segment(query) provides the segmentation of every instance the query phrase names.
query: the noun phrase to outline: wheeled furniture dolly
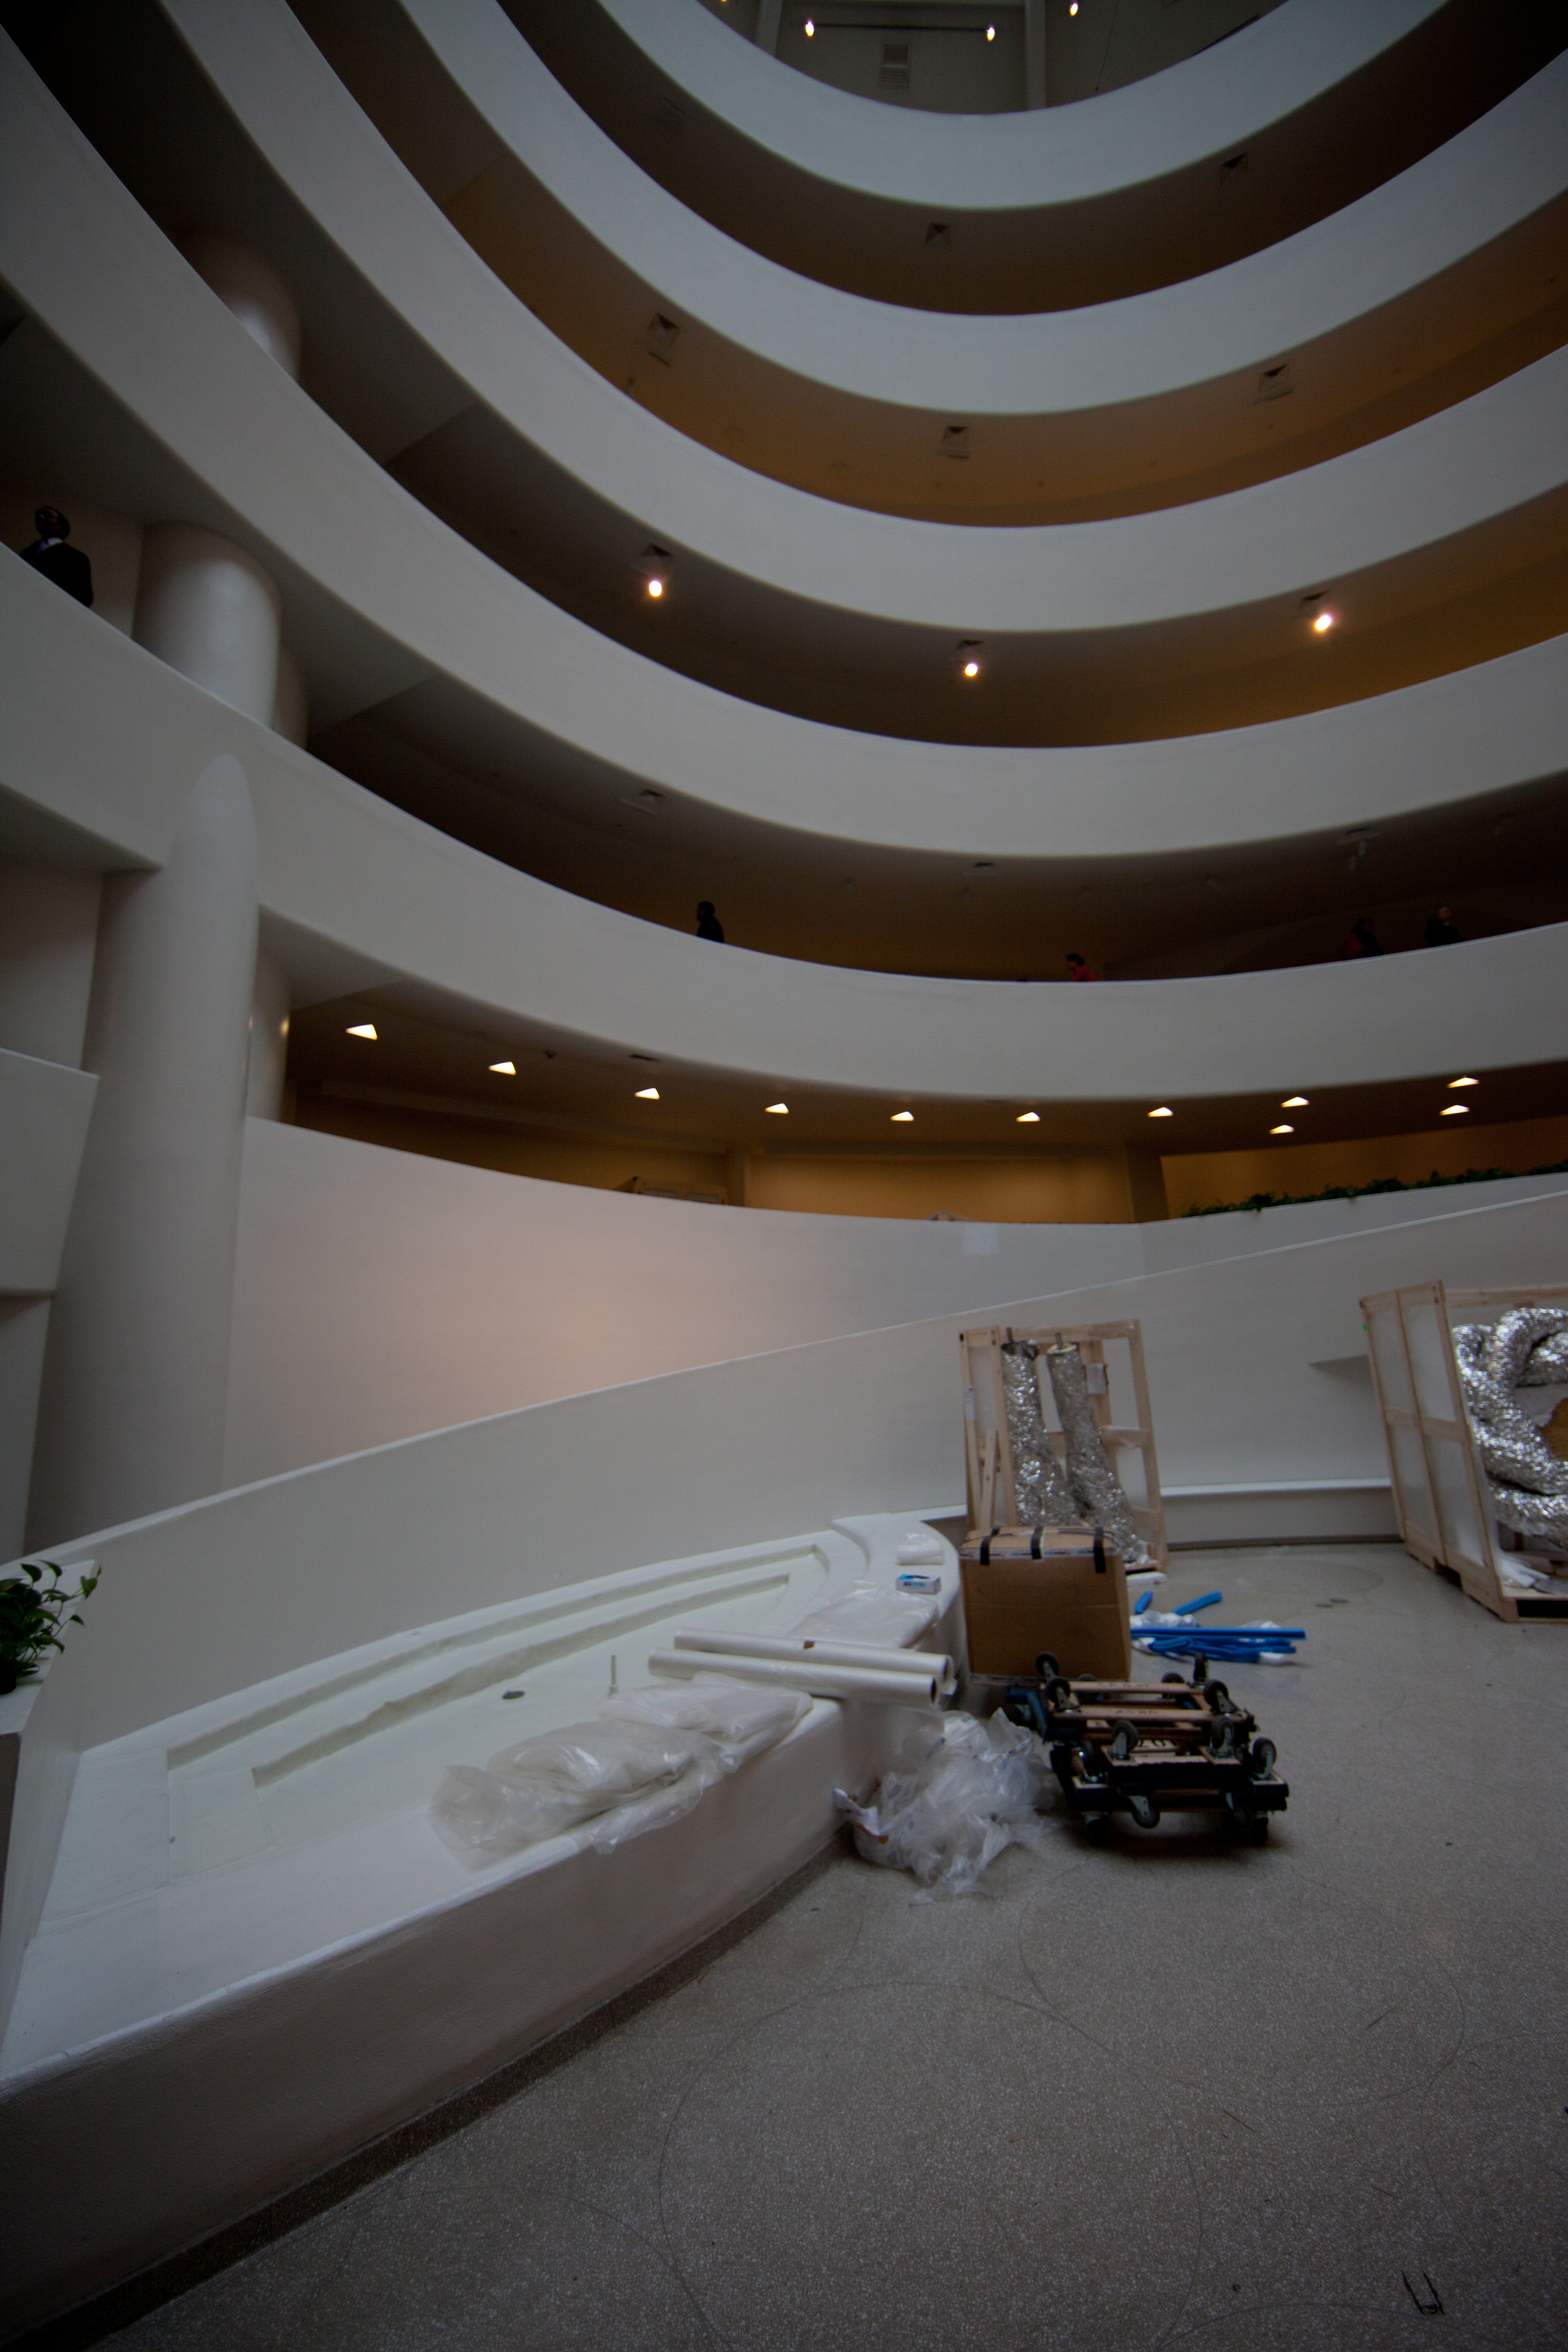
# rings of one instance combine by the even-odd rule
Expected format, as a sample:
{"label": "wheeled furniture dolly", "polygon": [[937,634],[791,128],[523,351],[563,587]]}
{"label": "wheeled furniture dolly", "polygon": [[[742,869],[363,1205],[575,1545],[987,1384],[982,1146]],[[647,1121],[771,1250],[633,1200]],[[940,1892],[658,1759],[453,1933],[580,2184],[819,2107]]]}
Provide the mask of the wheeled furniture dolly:
{"label": "wheeled furniture dolly", "polygon": [[1154,1829],[1166,1811],[1215,1811],[1258,1843],[1267,1841],[1269,1815],[1286,1810],[1289,1789],[1277,1775],[1274,1743],[1258,1736],[1255,1717],[1233,1701],[1225,1684],[1208,1678],[1206,1659],[1196,1659],[1191,1683],[1172,1672],[1159,1685],[1064,1677],[1049,1652],[1037,1659],[1037,1677],[1013,1681],[1002,1704],[1005,1715],[1037,1732],[1049,1747],[1049,1759],[1072,1813],[1094,1824],[1124,1811],[1141,1829]]}

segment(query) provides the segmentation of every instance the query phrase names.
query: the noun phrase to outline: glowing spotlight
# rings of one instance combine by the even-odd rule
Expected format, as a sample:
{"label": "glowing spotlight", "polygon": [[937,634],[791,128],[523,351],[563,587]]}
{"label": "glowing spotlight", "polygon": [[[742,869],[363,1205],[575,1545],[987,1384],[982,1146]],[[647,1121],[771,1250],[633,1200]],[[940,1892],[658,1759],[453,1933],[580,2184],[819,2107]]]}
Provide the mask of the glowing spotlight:
{"label": "glowing spotlight", "polygon": [[1449,1090],[1472,1087],[1480,1083],[1474,1076],[1464,1075],[1457,1077],[1448,1083]]}
{"label": "glowing spotlight", "polygon": [[970,659],[963,666],[963,676],[972,680],[980,675],[980,664],[975,659]]}
{"label": "glowing spotlight", "polygon": [[1076,17],[1079,12],[1079,0],[1069,0],[1068,17]]}
{"label": "glowing spotlight", "polygon": [[1289,1109],[1309,1107],[1309,1098],[1298,1095],[1291,1097],[1287,1098],[1281,1103],[1281,1108]]}
{"label": "glowing spotlight", "polygon": [[769,1105],[765,1107],[766,1112],[771,1115],[788,1115],[788,1105],[782,1100]]}
{"label": "glowing spotlight", "polygon": [[1461,1115],[1468,1115],[1470,1107],[1467,1104],[1446,1106],[1440,1115],[1444,1117]]}
{"label": "glowing spotlight", "polygon": [[378,1033],[374,1024],[369,1022],[350,1026],[345,1033],[352,1036],[374,1042],[377,1041]]}
{"label": "glowing spotlight", "polygon": [[995,41],[995,25],[988,25],[985,37],[988,43]]}
{"label": "glowing spotlight", "polygon": [[649,578],[647,583],[647,593],[649,597],[656,601],[661,598],[664,592],[664,581],[657,575]]}
{"label": "glowing spotlight", "polygon": [[805,37],[810,38],[815,37],[816,27],[813,20],[807,17],[804,29]]}
{"label": "glowing spotlight", "polygon": [[636,1098],[643,1100],[658,1101],[661,1098],[658,1090],[656,1087],[648,1087],[636,1091]]}
{"label": "glowing spotlight", "polygon": [[489,1066],[490,1071],[495,1074],[511,1076],[517,1075],[515,1063],[510,1060],[503,1060]]}
{"label": "glowing spotlight", "polygon": [[1325,610],[1317,614],[1312,623],[1313,631],[1321,635],[1325,635],[1336,625],[1336,616],[1332,612]]}
{"label": "glowing spotlight", "polygon": [[1162,1118],[1173,1117],[1174,1112],[1170,1107],[1161,1106],[1151,1109],[1146,1116],[1152,1118]]}
{"label": "glowing spotlight", "polygon": [[1031,1124],[1039,1123],[1039,1115],[1037,1110],[1029,1109],[1017,1116],[1016,1123],[1025,1124]]}
{"label": "glowing spotlight", "polygon": [[914,1116],[912,1112],[906,1109],[898,1111],[890,1115],[893,1123],[912,1123]]}
{"label": "glowing spotlight", "polygon": [[1294,1127],[1289,1124],[1279,1124],[1271,1128],[1269,1131],[1272,1135],[1289,1135],[1295,1132]]}

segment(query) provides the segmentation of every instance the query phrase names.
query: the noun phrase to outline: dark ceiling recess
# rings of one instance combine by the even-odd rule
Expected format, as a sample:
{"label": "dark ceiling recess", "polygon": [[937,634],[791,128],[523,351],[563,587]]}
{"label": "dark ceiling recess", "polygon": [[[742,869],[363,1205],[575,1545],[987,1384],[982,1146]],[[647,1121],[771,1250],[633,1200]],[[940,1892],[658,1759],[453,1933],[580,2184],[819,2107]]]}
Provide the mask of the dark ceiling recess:
{"label": "dark ceiling recess", "polygon": [[[1568,10],[1560,0],[1528,0],[1501,8],[1496,0],[1452,0],[1340,86],[1250,138],[1144,186],[1066,205],[931,216],[929,208],[832,184],[769,153],[685,92],[676,103],[658,70],[597,0],[501,0],[512,21],[574,99],[635,161],[683,203],[757,252],[798,273],[871,299],[936,310],[999,313],[1074,309],[1187,279],[1270,245],[1365,194],[1478,119],[1568,44]],[[963,268],[931,273],[929,248],[951,239]],[[681,118],[676,137],[666,110]]]}

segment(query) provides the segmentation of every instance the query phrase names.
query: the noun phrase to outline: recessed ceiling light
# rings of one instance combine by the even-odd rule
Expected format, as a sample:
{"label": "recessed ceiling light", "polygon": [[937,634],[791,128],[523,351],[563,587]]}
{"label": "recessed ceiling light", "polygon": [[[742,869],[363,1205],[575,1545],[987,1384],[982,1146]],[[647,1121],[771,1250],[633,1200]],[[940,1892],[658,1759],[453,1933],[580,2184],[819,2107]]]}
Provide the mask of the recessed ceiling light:
{"label": "recessed ceiling light", "polygon": [[517,1075],[515,1063],[509,1059],[488,1066],[492,1073],[510,1076]]}
{"label": "recessed ceiling light", "polygon": [[980,665],[977,660],[971,658],[963,665],[963,675],[967,678],[976,678],[980,673]]}
{"label": "recessed ceiling light", "polygon": [[1331,611],[1324,610],[1317,614],[1312,623],[1313,631],[1321,635],[1328,633],[1336,625],[1336,616]]}
{"label": "recessed ceiling light", "polygon": [[1299,1095],[1285,1099],[1280,1106],[1284,1108],[1294,1108],[1309,1107],[1309,1098]]}
{"label": "recessed ceiling light", "polygon": [[637,1090],[636,1098],[640,1099],[657,1101],[660,1099],[659,1090],[653,1086]]}
{"label": "recessed ceiling light", "polygon": [[769,1105],[765,1107],[766,1112],[773,1115],[788,1115],[788,1105],[782,1100]]}
{"label": "recessed ceiling light", "polygon": [[898,1111],[890,1115],[892,1121],[896,1123],[911,1123],[914,1116],[912,1112],[906,1109]]}
{"label": "recessed ceiling light", "polygon": [[985,37],[988,43],[995,40],[995,25],[988,25]]}
{"label": "recessed ceiling light", "polygon": [[1069,0],[1068,17],[1076,17],[1079,11],[1079,0]]}
{"label": "recessed ceiling light", "polygon": [[1029,1109],[1018,1115],[1016,1123],[1026,1123],[1029,1124],[1039,1123],[1039,1115],[1037,1110]]}
{"label": "recessed ceiling light", "polygon": [[366,1023],[352,1025],[347,1030],[347,1034],[352,1036],[374,1042],[377,1040],[378,1033],[374,1024]]}
{"label": "recessed ceiling light", "polygon": [[1459,1115],[1468,1115],[1470,1106],[1467,1105],[1452,1105],[1444,1108],[1440,1115],[1446,1117]]}
{"label": "recessed ceiling light", "polygon": [[1472,1076],[1466,1075],[1458,1076],[1447,1083],[1450,1090],[1471,1087],[1476,1086],[1480,1082]]}
{"label": "recessed ceiling light", "polygon": [[1173,1116],[1173,1111],[1170,1107],[1161,1106],[1151,1109],[1146,1116],[1152,1118],[1163,1118]]}
{"label": "recessed ceiling light", "polygon": [[1280,1124],[1275,1126],[1269,1130],[1272,1135],[1289,1135],[1294,1133],[1294,1127],[1289,1124]]}
{"label": "recessed ceiling light", "polygon": [[647,583],[647,593],[649,597],[655,600],[661,598],[664,592],[664,581],[657,575],[649,578]]}
{"label": "recessed ceiling light", "polygon": [[808,17],[805,22],[804,29],[805,37],[809,38],[815,37],[816,28],[814,21]]}

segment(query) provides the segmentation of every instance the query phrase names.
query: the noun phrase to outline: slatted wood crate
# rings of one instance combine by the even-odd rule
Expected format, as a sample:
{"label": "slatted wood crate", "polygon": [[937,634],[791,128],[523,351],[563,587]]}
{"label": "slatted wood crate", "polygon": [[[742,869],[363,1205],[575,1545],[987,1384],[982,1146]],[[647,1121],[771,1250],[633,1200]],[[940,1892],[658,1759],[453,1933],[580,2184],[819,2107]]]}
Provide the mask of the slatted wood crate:
{"label": "slatted wood crate", "polygon": [[[1168,1569],[1168,1549],[1140,1324],[1134,1321],[1058,1328],[989,1327],[961,1331],[959,1339],[964,1405],[969,1517],[973,1528],[1020,1524],[1002,1385],[1001,1346],[1009,1339],[1031,1341],[1041,1349],[1060,1343],[1076,1344],[1088,1367],[1094,1417],[1155,1566]],[[1059,1458],[1065,1455],[1066,1441],[1059,1428],[1048,1378],[1038,1379],[1043,1421]]]}
{"label": "slatted wood crate", "polygon": [[1426,1566],[1452,1571],[1468,1595],[1504,1621],[1568,1616],[1568,1599],[1512,1591],[1502,1583],[1501,1561],[1506,1555],[1485,1469],[1466,1412],[1453,1337],[1455,1325],[1494,1320],[1512,1307],[1568,1307],[1568,1286],[1447,1292],[1441,1281],[1366,1297],[1363,1301],[1374,1383],[1384,1421],[1396,1509],[1405,1547]]}

